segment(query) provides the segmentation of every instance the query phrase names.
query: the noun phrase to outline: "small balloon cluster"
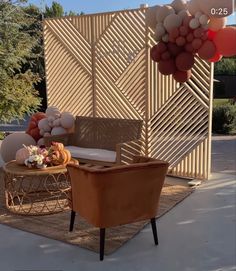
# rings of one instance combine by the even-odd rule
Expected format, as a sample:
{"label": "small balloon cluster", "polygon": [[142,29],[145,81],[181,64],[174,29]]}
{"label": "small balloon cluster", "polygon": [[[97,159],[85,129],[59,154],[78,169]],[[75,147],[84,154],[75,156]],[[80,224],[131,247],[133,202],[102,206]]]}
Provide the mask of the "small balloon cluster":
{"label": "small balloon cluster", "polygon": [[176,81],[182,83],[187,81],[191,76],[191,70],[195,62],[195,55],[204,60],[211,62],[219,61],[224,56],[232,56],[236,55],[236,27],[226,27],[227,18],[225,17],[232,13],[232,0],[191,0],[187,2],[184,0],[174,0],[170,5],[156,6],[149,8],[146,13],[146,19],[147,23],[155,32],[155,39],[158,43],[152,47],[150,51],[150,56],[153,61],[158,62],[158,71],[164,75],[172,75]]}
{"label": "small balloon cluster", "polygon": [[71,113],[67,112],[62,112],[62,114],[58,108],[54,106],[51,106],[47,108],[45,113],[41,112],[36,113],[31,116],[26,133],[27,133],[32,136],[39,146],[40,145],[44,145],[43,138],[43,137],[48,136],[55,135],[59,135],[68,133],[72,131],[74,126],[75,118]]}

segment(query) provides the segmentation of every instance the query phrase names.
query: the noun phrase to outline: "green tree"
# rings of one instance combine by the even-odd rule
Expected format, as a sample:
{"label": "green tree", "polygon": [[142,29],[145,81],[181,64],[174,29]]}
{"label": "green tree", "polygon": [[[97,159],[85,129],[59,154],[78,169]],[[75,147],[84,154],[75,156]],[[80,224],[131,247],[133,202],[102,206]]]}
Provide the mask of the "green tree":
{"label": "green tree", "polygon": [[217,62],[214,67],[214,71],[215,75],[236,75],[236,57],[231,57],[229,58],[222,58],[221,61]]}
{"label": "green tree", "polygon": [[45,13],[44,14],[45,18],[47,18],[60,17],[64,15],[64,10],[62,6],[58,3],[54,1],[53,0],[51,8],[46,5],[45,9]]}
{"label": "green tree", "polygon": [[31,113],[38,108],[40,104],[40,100],[35,90],[34,86],[40,79],[38,74],[33,72],[30,66],[27,66],[28,59],[32,58],[34,54],[32,51],[36,45],[38,40],[34,36],[29,28],[36,20],[33,16],[28,16],[20,4],[20,1],[14,4],[10,1],[0,2],[0,83],[0,121],[11,121],[14,119],[23,119],[26,113]]}

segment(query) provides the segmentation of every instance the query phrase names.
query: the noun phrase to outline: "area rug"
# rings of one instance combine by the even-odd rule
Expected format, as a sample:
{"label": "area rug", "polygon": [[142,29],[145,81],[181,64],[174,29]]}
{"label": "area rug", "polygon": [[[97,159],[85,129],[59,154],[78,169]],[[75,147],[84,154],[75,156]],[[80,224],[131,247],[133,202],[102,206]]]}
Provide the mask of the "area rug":
{"label": "area rug", "polygon": [[[71,244],[76,245],[99,253],[99,229],[90,225],[82,218],[77,215],[75,222],[74,231],[71,233],[68,232],[70,217],[70,210],[55,214],[40,216],[27,216],[17,215],[9,212],[5,207],[4,183],[3,178],[3,172],[0,168],[0,223],[15,228],[43,236],[49,238],[62,241]],[[106,239],[105,254],[109,254],[112,253],[137,234],[149,221],[143,221],[127,225],[106,229]],[[168,184],[163,187],[160,202],[159,212],[158,212],[157,217],[161,216],[167,212],[193,192],[192,188],[179,185],[168,185]]]}

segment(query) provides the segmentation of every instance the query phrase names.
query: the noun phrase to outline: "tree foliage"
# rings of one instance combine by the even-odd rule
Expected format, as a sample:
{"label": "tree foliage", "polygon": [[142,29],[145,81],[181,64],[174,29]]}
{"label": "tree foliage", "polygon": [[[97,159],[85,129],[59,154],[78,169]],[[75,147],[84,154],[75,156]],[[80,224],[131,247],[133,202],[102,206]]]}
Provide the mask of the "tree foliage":
{"label": "tree foliage", "polygon": [[215,68],[214,71],[215,75],[236,75],[236,57],[231,57],[229,58],[224,58],[220,61],[215,64]]}
{"label": "tree foliage", "polygon": [[29,27],[35,23],[37,19],[32,16],[27,16],[27,15],[22,7],[19,3],[14,4],[10,1],[0,2],[0,83],[0,121],[10,121],[14,119],[23,119],[26,112],[27,114],[37,109],[40,104],[40,100],[34,88],[34,86],[40,79],[38,74],[32,71],[31,65],[28,65],[28,60],[34,58],[33,48],[37,45],[38,39]]}
{"label": "tree foliage", "polygon": [[64,10],[62,6],[58,3],[54,1],[53,0],[51,8],[46,5],[45,9],[45,13],[44,14],[45,18],[47,18],[60,17],[64,15]]}

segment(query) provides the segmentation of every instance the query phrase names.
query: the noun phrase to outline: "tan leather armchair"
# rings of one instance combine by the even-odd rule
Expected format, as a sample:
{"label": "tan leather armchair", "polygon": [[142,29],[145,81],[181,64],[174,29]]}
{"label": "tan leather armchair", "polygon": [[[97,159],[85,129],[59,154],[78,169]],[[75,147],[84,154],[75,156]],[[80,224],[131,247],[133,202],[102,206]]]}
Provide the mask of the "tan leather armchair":
{"label": "tan leather armchair", "polygon": [[126,224],[147,219],[151,219],[152,228],[156,246],[158,244],[158,240],[155,219],[157,213],[161,191],[164,181],[168,166],[167,162],[140,156],[135,156],[133,164],[129,165],[118,166],[102,169],[95,169],[83,166],[73,165],[67,165],[71,180],[72,191],[70,231],[72,232],[76,211],[90,223],[95,226],[100,228],[100,260],[103,260],[104,255],[105,233],[105,228]]}

